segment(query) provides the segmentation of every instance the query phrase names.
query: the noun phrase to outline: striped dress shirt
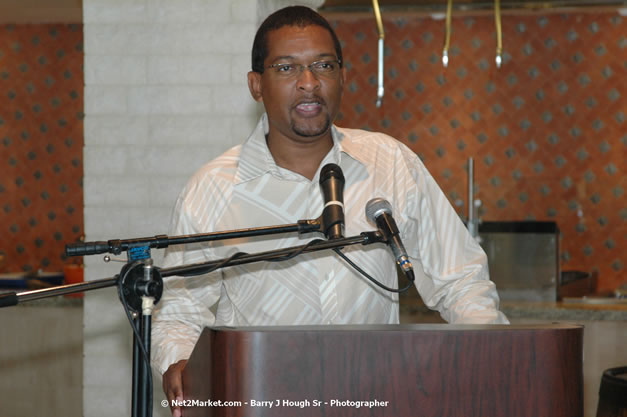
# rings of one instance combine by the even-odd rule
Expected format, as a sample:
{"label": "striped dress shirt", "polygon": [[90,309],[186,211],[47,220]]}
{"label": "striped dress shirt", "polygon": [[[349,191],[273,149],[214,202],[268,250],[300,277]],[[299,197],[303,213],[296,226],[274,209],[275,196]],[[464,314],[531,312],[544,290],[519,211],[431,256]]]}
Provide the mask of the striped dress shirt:
{"label": "striped dress shirt", "polygon": [[[321,164],[336,163],[344,173],[345,237],[377,229],[366,219],[365,206],[371,198],[380,197],[390,202],[404,244],[415,269],[417,290],[427,306],[438,311],[448,323],[507,323],[507,319],[498,309],[498,297],[494,284],[489,280],[486,255],[468,232],[436,183],[417,156],[403,144],[384,134],[332,126],[334,145]],[[332,250],[303,254],[284,262],[262,262],[225,268],[197,277],[169,277],[164,280],[165,290],[156,310],[152,328],[153,364],[162,374],[172,363],[188,358],[204,326],[252,326],[334,324],[393,324],[399,321],[398,296],[377,287],[353,269]],[[322,213],[323,199],[319,184],[320,168],[312,180],[277,166],[266,144],[268,117],[264,114],[248,140],[202,167],[185,186],[175,205],[169,235],[192,234],[295,223],[299,220],[316,219]],[[217,241],[170,247],[166,253],[164,267],[221,259],[238,252],[252,253],[301,245],[323,235],[288,233],[278,235]],[[380,244],[347,246],[342,251],[369,274],[391,288],[397,286],[395,259],[387,246]]]}

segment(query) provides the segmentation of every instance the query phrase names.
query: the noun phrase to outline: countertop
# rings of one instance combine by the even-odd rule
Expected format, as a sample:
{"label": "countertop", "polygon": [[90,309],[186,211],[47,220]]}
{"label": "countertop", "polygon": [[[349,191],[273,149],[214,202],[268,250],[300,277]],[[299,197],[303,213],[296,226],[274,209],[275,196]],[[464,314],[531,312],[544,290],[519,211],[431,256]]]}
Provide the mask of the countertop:
{"label": "countertop", "polygon": [[[500,310],[510,319],[533,319],[563,321],[627,321],[627,303],[622,300],[615,303],[591,304],[585,303],[563,302],[501,301]],[[400,307],[401,321],[414,321],[421,322],[434,320],[435,321],[441,320],[438,313],[427,308],[415,291],[400,296]]]}
{"label": "countertop", "polygon": [[501,303],[501,310],[509,317],[520,318],[556,320],[579,321],[585,320],[592,321],[627,321],[627,304],[618,302],[614,303],[595,304],[563,302],[515,302],[509,301]]}

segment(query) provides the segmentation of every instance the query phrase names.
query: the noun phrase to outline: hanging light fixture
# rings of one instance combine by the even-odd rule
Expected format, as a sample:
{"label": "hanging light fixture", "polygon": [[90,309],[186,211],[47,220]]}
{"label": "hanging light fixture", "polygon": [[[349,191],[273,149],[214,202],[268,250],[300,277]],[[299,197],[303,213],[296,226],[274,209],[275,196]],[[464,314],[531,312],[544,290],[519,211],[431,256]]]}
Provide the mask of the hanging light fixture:
{"label": "hanging light fixture", "polygon": [[496,56],[495,60],[497,68],[500,68],[502,64],[502,36],[501,19],[500,4],[500,0],[495,0],[495,20],[497,43]]}
{"label": "hanging light fixture", "polygon": [[384,54],[384,40],[385,36],[384,31],[383,24],[379,7],[378,0],[372,0],[375,17],[377,25],[378,33],[378,84],[376,106],[378,109],[381,106],[384,94],[384,68],[383,64]]}
{"label": "hanging light fixture", "polygon": [[451,28],[451,24],[452,10],[453,0],[448,0],[446,16],[445,25],[445,42],[443,50],[442,59],[443,66],[446,68],[448,65],[449,58],[448,56],[448,52],[450,45]]}

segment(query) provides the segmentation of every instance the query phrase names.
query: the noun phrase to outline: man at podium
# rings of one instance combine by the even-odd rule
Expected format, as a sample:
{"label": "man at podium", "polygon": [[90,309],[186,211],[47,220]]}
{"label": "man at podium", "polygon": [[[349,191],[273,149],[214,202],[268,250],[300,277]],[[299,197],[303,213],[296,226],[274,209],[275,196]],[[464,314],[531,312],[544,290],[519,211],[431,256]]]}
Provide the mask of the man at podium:
{"label": "man at podium", "polygon": [[[325,206],[319,184],[321,168],[331,162],[342,168],[344,183],[345,237],[376,229],[364,213],[367,202],[375,197],[387,201],[415,273],[415,285],[425,304],[451,323],[507,323],[507,319],[498,309],[498,296],[493,282],[489,280],[486,255],[468,232],[419,158],[407,146],[384,134],[337,127],[333,123],[339,109],[346,77],[340,44],[332,28],[324,18],[309,8],[297,6],[282,9],[269,16],[258,29],[252,48],[252,71],[248,73],[248,84],[253,99],[262,103],[266,111],[248,140],[202,167],[189,181],[177,200],[169,234],[180,235],[295,223],[301,219],[316,219]],[[152,329],[153,364],[163,375],[167,400],[182,399],[181,372],[204,326],[256,326],[321,324],[394,324],[399,322],[398,295],[373,285],[331,250],[303,254],[283,262],[263,262],[220,269],[200,277],[166,277],[164,293],[156,311]],[[230,240],[168,248],[164,267],[225,258],[237,252],[253,253],[303,244],[319,236],[312,233],[302,235],[286,234]],[[345,256],[388,287],[397,287],[396,258],[385,244],[344,247]],[[172,414],[181,415],[176,407]]]}

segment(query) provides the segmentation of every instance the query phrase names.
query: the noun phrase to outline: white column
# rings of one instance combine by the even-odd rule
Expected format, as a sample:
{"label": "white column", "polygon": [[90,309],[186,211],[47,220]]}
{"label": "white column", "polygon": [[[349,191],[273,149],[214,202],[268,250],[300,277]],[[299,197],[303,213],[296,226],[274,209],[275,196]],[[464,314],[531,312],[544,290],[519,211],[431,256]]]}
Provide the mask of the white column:
{"label": "white column", "polygon": [[[87,241],[148,236],[167,233],[170,214],[177,195],[190,175],[202,165],[231,147],[244,141],[254,126],[262,109],[250,98],[245,77],[250,68],[250,51],[258,22],[277,8],[297,3],[319,8],[323,0],[301,2],[260,0],[83,0],[85,56],[85,131],[84,166],[85,232]],[[83,389],[84,416],[129,415],[130,405],[132,335],[115,288],[87,292],[84,307],[84,361]],[[86,281],[109,277],[119,273],[122,263],[104,264],[101,256],[85,257]],[[160,377],[154,377],[155,391],[154,416],[169,416],[169,411],[158,404],[163,398]],[[154,250],[155,265],[161,265],[162,250]]]}

